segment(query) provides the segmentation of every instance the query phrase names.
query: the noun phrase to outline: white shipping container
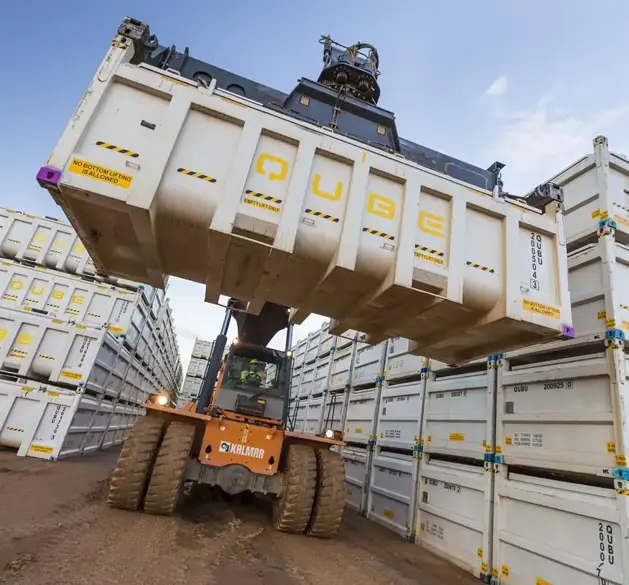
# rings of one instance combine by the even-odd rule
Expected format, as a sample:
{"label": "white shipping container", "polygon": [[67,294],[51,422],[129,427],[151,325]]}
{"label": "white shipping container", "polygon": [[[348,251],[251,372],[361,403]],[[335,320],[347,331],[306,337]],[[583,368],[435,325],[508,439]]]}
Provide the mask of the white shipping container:
{"label": "white shipping container", "polygon": [[352,386],[356,388],[373,385],[376,383],[376,378],[382,374],[381,369],[381,361],[384,348],[384,344],[373,345],[359,344],[356,354],[352,376]]}
{"label": "white shipping container", "polygon": [[294,364],[294,368],[299,368],[303,366],[305,356],[308,343],[308,338],[299,342],[295,348],[293,348],[294,354],[294,358],[293,362]]}
{"label": "white shipping container", "polygon": [[[494,474],[486,471],[482,465],[476,466],[437,460],[426,457],[421,461],[420,470],[417,527],[417,543],[479,577],[484,576],[489,579],[490,547],[492,526],[491,522],[493,479]],[[571,582],[549,581],[554,585],[571,585]],[[535,585],[545,585],[541,581]],[[534,580],[525,583],[535,584]]]}
{"label": "white shipping container", "polygon": [[[568,358],[549,360],[532,364],[514,365],[508,359],[498,371],[497,424],[497,452],[502,453],[505,464],[527,466],[611,477],[613,468],[626,465],[627,448],[622,437],[626,419],[613,396],[618,391],[615,381],[618,377],[612,352],[600,348],[600,352]],[[627,369],[624,365],[622,374],[626,376]]]}
{"label": "white shipping container", "polygon": [[329,390],[334,391],[340,390],[344,388],[348,385],[350,378],[350,370],[352,354],[352,346],[343,350],[337,350],[334,354],[333,359],[332,372]]}
{"label": "white shipping container", "polygon": [[321,337],[321,330],[318,330],[309,334],[307,342],[307,347],[305,353],[304,362],[308,364],[315,361],[318,355],[319,344]]}
{"label": "white shipping container", "polygon": [[324,324],[322,328],[319,346],[318,351],[318,356],[321,357],[325,356],[330,353],[335,341],[335,336],[328,332],[328,324]]}
{"label": "white shipping container", "polygon": [[35,268],[13,262],[2,261],[0,265],[0,307],[11,310],[31,311],[66,321],[72,321],[94,327],[108,326],[115,334],[123,334],[127,331],[132,312],[140,297],[140,293],[125,290],[80,279],[74,276],[39,267]]}
{"label": "white shipping container", "polygon": [[342,454],[345,461],[346,479],[346,505],[355,510],[360,510],[362,505],[362,500],[366,474],[367,450],[355,447],[346,447],[342,449]]}
{"label": "white shipping container", "polygon": [[421,435],[421,423],[426,381],[421,379],[418,381],[395,385],[385,385],[382,391],[377,430],[377,444],[382,447],[411,450],[419,443]]}
{"label": "white shipping container", "polygon": [[368,504],[368,517],[388,527],[402,536],[406,536],[409,532],[412,494],[415,488],[413,473],[415,467],[413,456],[384,451],[380,449],[373,459]]}
{"label": "white shipping container", "polygon": [[192,355],[194,358],[198,358],[208,360],[210,359],[211,353],[214,345],[214,341],[207,341],[196,337],[193,348]]}
{"label": "white shipping container", "polygon": [[1,380],[0,385],[0,445],[17,449],[19,456],[27,456],[45,459],[55,459],[82,454],[99,448],[112,422],[115,435],[107,445],[122,443],[125,432],[130,429],[138,415],[142,414],[142,409],[118,405],[76,392],[69,391],[52,385],[39,385],[29,381],[13,381]]}
{"label": "white shipping container", "polygon": [[348,407],[346,417],[344,439],[347,443],[366,443],[370,440],[374,419],[376,415],[375,408],[376,389],[368,389],[360,391],[351,391],[349,396]]}
{"label": "white shipping container", "polygon": [[295,426],[294,430],[297,432],[305,432],[306,421],[307,405],[307,400],[301,400],[296,403],[294,416]]}
{"label": "white shipping container", "polygon": [[617,242],[607,242],[605,238],[600,238],[596,244],[589,244],[572,252],[568,258],[570,287],[574,327],[578,337],[596,334],[603,335],[609,328],[620,329],[629,337],[629,300],[626,293],[629,288],[629,247]]}
{"label": "white shipping container", "polygon": [[188,368],[186,372],[186,376],[193,377],[204,378],[205,374],[208,364],[208,360],[196,358],[192,357],[190,361]]}
{"label": "white shipping container", "polygon": [[426,359],[419,356],[408,353],[410,346],[410,340],[399,338],[389,340],[387,351],[387,357],[384,374],[386,380],[391,381],[420,376],[423,367],[426,365]]}
{"label": "white shipping container", "polygon": [[97,271],[87,251],[71,225],[58,219],[37,217],[33,215],[0,207],[0,255],[4,258],[30,262],[63,272],[75,274],[94,276]]}
{"label": "white shipping container", "polygon": [[552,584],[557,585],[626,585],[629,581],[627,573],[628,555],[627,542],[624,536],[626,521],[618,507],[624,496],[617,497],[615,490],[513,474],[507,478],[498,474],[496,478],[494,522],[494,579],[504,585]]}
{"label": "white shipping container", "polygon": [[301,385],[299,391],[299,397],[302,398],[308,397],[311,393],[313,389],[314,378],[315,370],[315,366],[311,364],[303,367],[302,372],[302,376]]}
{"label": "white shipping container", "polygon": [[290,394],[291,398],[296,398],[299,393],[300,382],[301,384],[302,373],[299,369],[296,372],[294,368],[291,378],[291,385]]}
{"label": "white shipping container", "polygon": [[312,390],[312,394],[315,395],[321,394],[325,390],[328,379],[330,364],[330,357],[328,357],[318,360],[315,365],[314,381]]}
{"label": "white shipping container", "polygon": [[306,412],[304,432],[310,434],[316,434],[318,429],[318,423],[321,411],[321,406],[322,396],[317,398],[312,398],[306,402]]}
{"label": "white shipping container", "polygon": [[460,373],[458,369],[442,370],[439,375],[432,371],[427,381],[422,430],[422,442],[423,452],[449,454],[455,456],[483,459],[485,453],[491,453],[493,425],[493,396],[495,381],[494,369]]}
{"label": "white shipping container", "polygon": [[626,157],[610,152],[607,137],[599,136],[593,140],[593,152],[583,157],[555,176],[552,180],[562,186],[565,198],[565,230],[568,246],[573,248],[581,241],[598,232],[600,220],[613,220],[616,225],[615,230],[625,238],[629,233],[629,162]]}
{"label": "white shipping container", "polygon": [[[82,101],[79,120],[72,119],[38,178],[68,215],[100,269],[160,287],[168,274],[206,284],[206,300],[218,303],[221,293],[261,305],[265,300],[300,309],[293,317],[299,323],[312,312],[340,320],[333,334],[351,328],[381,337],[398,336],[416,340],[426,356],[452,363],[530,344],[569,333],[570,315],[561,207],[553,201],[540,210],[437,173],[411,161],[268,108],[226,90],[206,88],[167,71],[131,63],[135,49],[124,35],[117,36]],[[531,264],[531,254],[539,249],[544,264]],[[149,111],[153,129],[140,128]],[[141,165],[118,151],[134,152]],[[277,263],[277,256],[289,254],[289,261]],[[248,278],[242,279],[242,265],[248,266]],[[117,145],[119,150],[104,148],[104,144]]]}
{"label": "white shipping container", "polygon": [[[45,383],[61,384],[67,387],[85,387],[89,390],[101,393],[116,393],[121,384],[122,366],[113,360],[112,356],[130,356],[120,341],[116,340],[107,330],[69,324],[26,312],[0,310],[0,368],[22,378],[36,379]],[[143,402],[147,394],[168,389],[166,380],[149,374],[141,364],[135,364],[132,375],[137,376],[140,371],[146,378],[134,382],[136,390],[131,398],[132,389],[128,389],[130,401]],[[141,356],[136,353],[134,358],[139,361]]]}

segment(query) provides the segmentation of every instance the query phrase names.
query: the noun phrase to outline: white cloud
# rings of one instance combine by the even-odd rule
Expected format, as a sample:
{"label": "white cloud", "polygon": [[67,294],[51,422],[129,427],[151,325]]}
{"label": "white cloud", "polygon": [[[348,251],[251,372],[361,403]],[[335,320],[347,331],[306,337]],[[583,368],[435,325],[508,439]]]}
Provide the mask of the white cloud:
{"label": "white cloud", "polygon": [[[201,284],[191,282],[177,278],[171,276],[167,293],[173,312],[174,326],[178,341],[184,374],[187,369],[194,343],[196,337],[212,341],[219,333],[224,317],[224,308],[204,302],[205,287]],[[298,341],[306,337],[308,333],[319,328],[327,319],[317,315],[312,315],[300,325],[294,328],[294,342]],[[285,330],[275,336],[269,345],[274,348],[283,350],[285,341]],[[232,321],[228,334],[230,340],[237,336],[237,325]],[[228,297],[221,297],[221,303],[226,303]]]}
{"label": "white cloud", "polygon": [[508,85],[508,79],[506,75],[502,75],[493,81],[491,85],[485,90],[484,94],[490,96],[497,96],[502,95],[506,92]]}
{"label": "white cloud", "polygon": [[625,153],[628,143],[626,137],[629,132],[629,103],[603,109],[597,108],[583,109],[576,115],[565,97],[560,103],[555,97],[546,96],[541,98],[532,106],[526,109],[511,110],[495,106],[491,110],[497,125],[496,139],[488,154],[489,159],[502,161],[507,165],[504,172],[505,187],[508,191],[523,194],[540,183],[547,180],[583,156],[592,152],[592,139],[601,134],[609,138],[611,151]]}

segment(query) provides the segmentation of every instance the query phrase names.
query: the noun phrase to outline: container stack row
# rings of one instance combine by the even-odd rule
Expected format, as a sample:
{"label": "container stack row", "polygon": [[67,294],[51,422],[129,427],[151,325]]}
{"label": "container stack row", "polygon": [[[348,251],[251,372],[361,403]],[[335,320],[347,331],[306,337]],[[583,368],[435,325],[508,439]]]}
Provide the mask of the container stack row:
{"label": "container stack row", "polygon": [[207,341],[196,337],[189,363],[180,393],[177,400],[177,408],[182,409],[186,403],[196,400],[201,390],[201,388],[208,364],[213,350],[214,345],[214,341]]}
{"label": "container stack row", "polygon": [[0,446],[17,449],[18,455],[53,459],[86,453],[123,442],[137,417],[144,413],[142,405],[150,394],[164,393],[174,400],[181,382],[181,365],[171,309],[163,290],[99,274],[79,238],[67,222],[0,208]]}
{"label": "container stack row", "polygon": [[[629,332],[629,160],[609,152],[606,138],[595,138],[593,152],[553,178],[564,188],[570,289],[575,338],[500,354],[457,368],[398,353],[405,342],[397,338],[361,352],[371,358],[355,360],[346,410],[337,425],[344,430],[348,505],[495,585],[567,585],[591,583],[629,585],[629,471],[627,460],[629,434],[626,336]],[[529,261],[535,266],[534,278],[521,286],[542,287],[553,274],[545,270],[544,251],[531,236]],[[390,377],[402,358],[415,364],[405,380]],[[308,419],[308,410],[296,418]]]}

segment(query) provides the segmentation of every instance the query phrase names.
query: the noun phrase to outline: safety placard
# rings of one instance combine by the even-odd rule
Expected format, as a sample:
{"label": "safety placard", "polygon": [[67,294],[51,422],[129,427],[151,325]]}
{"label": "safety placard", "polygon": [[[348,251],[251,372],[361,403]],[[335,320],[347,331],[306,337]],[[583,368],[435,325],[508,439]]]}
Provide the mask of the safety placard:
{"label": "safety placard", "polygon": [[105,167],[86,161],[77,158],[73,158],[68,168],[69,171],[76,174],[98,180],[102,182],[126,189],[130,188],[133,180],[133,176]]}

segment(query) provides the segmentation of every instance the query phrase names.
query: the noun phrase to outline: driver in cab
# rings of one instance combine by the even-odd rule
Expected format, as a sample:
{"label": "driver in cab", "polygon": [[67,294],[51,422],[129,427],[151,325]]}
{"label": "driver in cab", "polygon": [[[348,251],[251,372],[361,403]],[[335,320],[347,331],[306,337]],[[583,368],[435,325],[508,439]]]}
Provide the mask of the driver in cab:
{"label": "driver in cab", "polygon": [[262,364],[256,359],[250,360],[248,369],[241,371],[240,381],[241,383],[249,386],[260,387],[262,383],[262,376],[261,372],[262,368]]}

